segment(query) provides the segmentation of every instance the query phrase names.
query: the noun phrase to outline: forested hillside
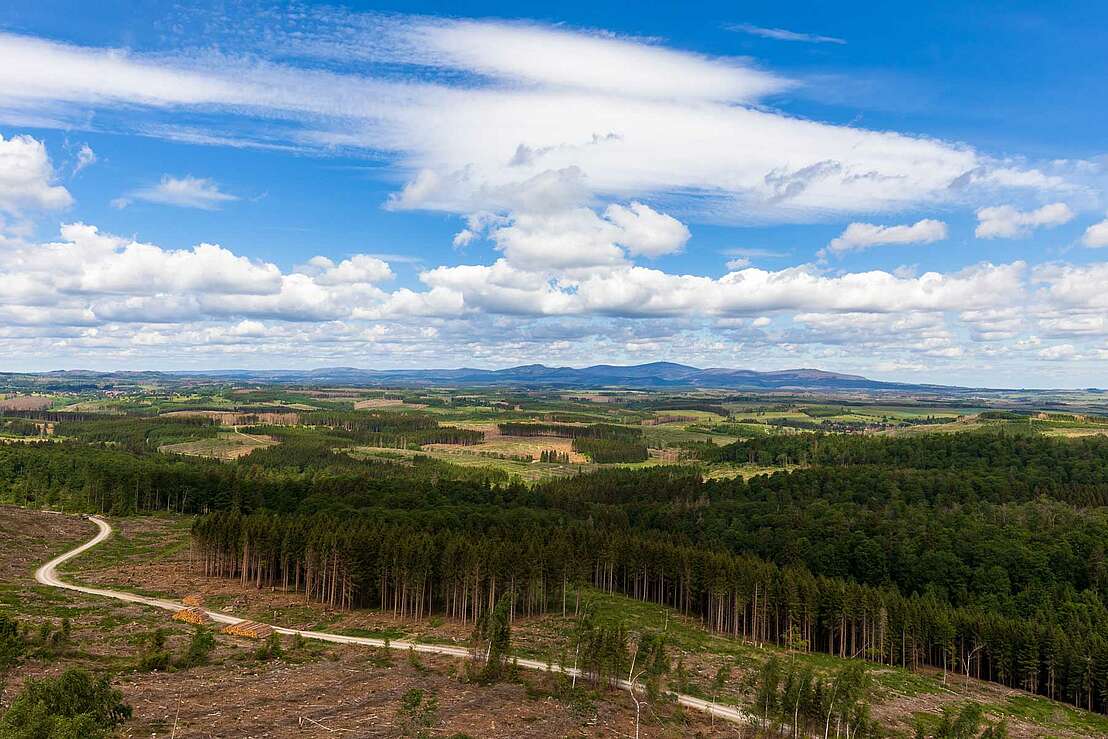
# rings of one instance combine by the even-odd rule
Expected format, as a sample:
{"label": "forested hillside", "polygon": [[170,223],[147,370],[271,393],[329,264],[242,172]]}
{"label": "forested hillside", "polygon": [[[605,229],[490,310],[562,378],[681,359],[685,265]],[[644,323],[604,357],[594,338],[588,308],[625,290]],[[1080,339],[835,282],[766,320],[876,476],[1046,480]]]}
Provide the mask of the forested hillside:
{"label": "forested hillside", "polygon": [[928,665],[969,674],[1103,711],[1108,687],[1108,566],[1104,563],[1108,516],[1100,505],[1108,492],[1108,441],[989,433],[903,437],[781,436],[697,449],[702,456],[743,461],[762,455],[787,455],[807,465],[791,472],[705,482],[696,466],[614,469],[526,486],[494,474],[426,460],[365,463],[333,451],[362,429],[337,429],[326,436],[286,429],[282,446],[259,450],[234,464],[189,462],[111,444],[51,443],[0,445],[0,493],[5,499],[119,513],[163,508],[204,514],[193,528],[200,563],[208,573],[298,591],[336,606],[384,608],[406,616],[440,615],[470,622],[509,592],[516,615],[575,609],[577,589],[584,585],[668,605],[699,617],[710,628],[747,639],[906,666]]}

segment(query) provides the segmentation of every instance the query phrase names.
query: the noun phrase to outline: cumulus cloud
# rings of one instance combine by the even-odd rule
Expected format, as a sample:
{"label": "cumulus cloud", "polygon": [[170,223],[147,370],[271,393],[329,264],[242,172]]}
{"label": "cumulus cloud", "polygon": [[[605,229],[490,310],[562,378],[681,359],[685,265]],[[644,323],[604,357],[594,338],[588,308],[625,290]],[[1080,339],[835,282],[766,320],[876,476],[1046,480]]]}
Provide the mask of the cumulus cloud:
{"label": "cumulus cloud", "polygon": [[1075,359],[1078,355],[1078,350],[1071,344],[1060,344],[1043,348],[1037,353],[1041,358],[1052,361],[1065,361]]}
{"label": "cumulus cloud", "polygon": [[883,270],[832,276],[802,266],[774,271],[746,268],[715,279],[699,275],[677,274],[626,264],[579,273],[567,270],[552,280],[547,273],[520,268],[505,259],[488,266],[441,267],[421,273],[421,280],[429,286],[458,292],[468,309],[515,314],[550,315],[596,314],[629,316],[744,315],[776,310],[891,313],[903,311],[969,309],[1018,301],[1024,293],[1025,264],[1018,262],[1007,265],[985,264],[951,274],[928,273],[915,277],[901,277]]}
{"label": "cumulus cloud", "polygon": [[238,200],[237,196],[222,191],[212,179],[186,176],[180,178],[165,174],[157,185],[132,191],[125,196],[112,200],[112,206],[125,209],[134,199],[157,204],[206,210],[217,210],[222,204]]}
{"label": "cumulus cloud", "polygon": [[893,273],[880,270],[834,274],[810,266],[771,270],[746,267],[718,278],[667,272],[622,262],[585,268],[527,267],[502,258],[492,263],[434,267],[420,272],[420,288],[381,289],[392,273],[383,259],[360,254],[341,260],[316,256],[290,273],[211,243],[177,250],[107,234],[87,224],[68,224],[57,241],[21,246],[0,267],[0,336],[13,351],[36,356],[84,356],[131,367],[143,357],[200,362],[223,356],[254,363],[290,356],[315,364],[502,364],[532,361],[586,362],[601,356],[630,360],[680,346],[679,358],[708,366],[732,364],[736,351],[758,366],[834,365],[864,372],[879,358],[887,366],[939,365],[1001,357],[1061,360],[1060,350],[1038,351],[1066,343],[1076,348],[1074,363],[1095,355],[1084,343],[1108,335],[1101,290],[1108,264],[1067,265],[982,264],[956,272]]}
{"label": "cumulus cloud", "polygon": [[379,258],[359,253],[337,264],[329,258],[321,256],[314,257],[307,263],[305,271],[312,276],[316,283],[326,285],[374,284],[392,279],[394,275],[388,263]]}
{"label": "cumulus cloud", "polygon": [[0,135],[0,211],[13,215],[19,215],[28,210],[57,210],[70,206],[74,200],[64,186],[53,184],[55,173],[43,142],[26,135],[17,135],[7,139]]}
{"label": "cumulus cloud", "polygon": [[373,284],[393,276],[386,262],[361,254],[337,263],[319,256],[309,262],[310,272],[284,273],[272,263],[249,259],[216,244],[199,244],[190,249],[171,249],[103,233],[91,225],[75,223],[62,226],[60,241],[25,245],[8,251],[0,269],[0,319],[86,325],[110,321],[168,323],[217,318],[271,318],[288,321],[325,320],[348,315],[358,306],[381,303],[386,295]]}
{"label": "cumulus cloud", "polygon": [[628,207],[612,204],[605,210],[604,217],[623,231],[616,241],[626,247],[630,255],[642,255],[650,257],[656,257],[680,251],[690,237],[690,232],[684,224],[671,216],[656,211],[641,202],[631,202]]}
{"label": "cumulus cloud", "polygon": [[1010,205],[993,206],[979,209],[976,214],[979,222],[975,230],[975,235],[979,238],[1017,238],[1029,235],[1033,230],[1043,227],[1051,227],[1065,224],[1074,218],[1075,214],[1067,204],[1060,202],[1046,205],[1032,211],[1021,211]]}
{"label": "cumulus cloud", "polygon": [[1100,248],[1108,246],[1108,219],[1087,227],[1082,238],[1082,243],[1086,246],[1092,248]]}
{"label": "cumulus cloud", "polygon": [[858,251],[881,245],[895,244],[899,245],[935,242],[947,238],[947,227],[944,222],[932,219],[924,219],[910,225],[883,226],[866,223],[851,223],[840,236],[832,240],[825,251],[838,255],[851,251]]}

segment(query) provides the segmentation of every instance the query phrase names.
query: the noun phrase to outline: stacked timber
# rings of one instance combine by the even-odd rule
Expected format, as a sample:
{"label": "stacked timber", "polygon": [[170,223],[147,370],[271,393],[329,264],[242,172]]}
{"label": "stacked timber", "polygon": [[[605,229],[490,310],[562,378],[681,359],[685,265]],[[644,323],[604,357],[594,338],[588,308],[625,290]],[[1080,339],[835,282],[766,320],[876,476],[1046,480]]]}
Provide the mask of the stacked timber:
{"label": "stacked timber", "polygon": [[173,616],[174,620],[197,625],[203,625],[209,623],[210,619],[202,609],[195,607],[190,607],[176,612]]}
{"label": "stacked timber", "polygon": [[273,629],[270,625],[249,621],[245,621],[235,624],[231,624],[223,628],[222,632],[229,635],[237,636],[254,639],[264,639],[273,633]]}

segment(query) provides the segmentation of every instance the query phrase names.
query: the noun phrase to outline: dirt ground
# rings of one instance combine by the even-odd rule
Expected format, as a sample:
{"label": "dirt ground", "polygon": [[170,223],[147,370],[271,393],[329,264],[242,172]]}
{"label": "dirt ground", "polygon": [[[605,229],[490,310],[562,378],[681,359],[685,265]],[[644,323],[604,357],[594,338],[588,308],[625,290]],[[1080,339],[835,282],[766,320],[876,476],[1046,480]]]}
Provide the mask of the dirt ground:
{"label": "dirt ground", "polygon": [[[40,563],[92,536],[95,527],[80,519],[0,506],[0,610],[35,628],[44,621],[57,625],[64,616],[72,621],[72,641],[49,655],[32,655],[0,678],[0,714],[26,678],[57,674],[72,666],[110,675],[135,714],[119,731],[120,737],[390,737],[394,736],[551,737],[634,736],[634,706],[626,693],[583,694],[569,701],[552,698],[553,676],[522,671],[520,681],[481,686],[463,680],[466,661],[447,657],[411,656],[399,652],[308,642],[298,646],[286,638],[283,658],[263,661],[256,657],[257,642],[219,634],[211,665],[167,672],[139,672],[136,668],[145,642],[155,629],[165,629],[171,653],[182,654],[193,627],[171,620],[165,612],[87,595],[59,591],[34,584],[32,572]],[[137,518],[113,521],[120,531],[117,549],[89,562],[103,568],[82,578],[183,593],[196,589],[192,580],[170,574],[187,561],[187,549],[170,547],[171,554],[162,560],[148,553],[161,551],[160,539],[180,538],[188,529],[172,519]],[[643,737],[742,736],[743,729],[660,704],[641,720]],[[251,592],[227,601],[228,610],[262,607],[253,598],[270,596],[264,606],[282,605],[277,596],[288,598],[291,616],[292,596]],[[208,598],[226,597],[233,584],[212,580]],[[141,552],[144,564],[129,564],[120,559],[129,551]],[[418,707],[411,710],[414,695],[419,697]]]}
{"label": "dirt ground", "polygon": [[13,396],[0,399],[0,410],[11,410],[15,411],[36,410],[44,410],[52,405],[53,399],[49,397],[39,396]]}
{"label": "dirt ground", "polygon": [[96,531],[94,524],[75,517],[28,510],[12,506],[0,505],[0,583],[14,583],[25,580],[31,582],[33,570],[55,555],[92,536]]}
{"label": "dirt ground", "polygon": [[391,398],[372,398],[363,400],[356,401],[354,405],[355,410],[369,410],[390,408],[399,409],[411,409],[413,410],[426,408],[427,404],[417,403],[407,403],[401,399]]}
{"label": "dirt ground", "polygon": [[572,439],[565,437],[531,437],[502,435],[496,423],[464,423],[443,424],[473,430],[482,431],[485,435],[484,442],[474,445],[438,444],[428,444],[423,448],[451,452],[465,453],[482,452],[510,455],[530,455],[537,460],[543,451],[552,450],[569,454],[571,464],[583,464],[589,461],[587,457],[573,450]]}
{"label": "dirt ground", "polygon": [[[245,673],[218,665],[172,674],[138,674],[123,679],[122,688],[131,696],[138,719],[127,724],[122,736],[142,737],[174,733],[178,737],[283,737],[324,736],[385,737],[417,735],[420,725],[433,736],[511,737],[602,737],[634,735],[634,717],[627,696],[569,706],[543,693],[541,687],[507,683],[481,687],[457,679],[462,668],[458,660],[424,658],[413,666],[406,656],[393,653],[391,666],[374,653],[350,648],[336,651],[335,657],[299,665],[272,663]],[[650,717],[641,728],[643,736],[739,736],[741,731],[722,724],[715,727],[696,716],[687,721],[668,719],[664,725]],[[427,712],[421,722],[403,708],[405,695],[414,690],[422,691],[425,707],[432,699],[438,708]]]}

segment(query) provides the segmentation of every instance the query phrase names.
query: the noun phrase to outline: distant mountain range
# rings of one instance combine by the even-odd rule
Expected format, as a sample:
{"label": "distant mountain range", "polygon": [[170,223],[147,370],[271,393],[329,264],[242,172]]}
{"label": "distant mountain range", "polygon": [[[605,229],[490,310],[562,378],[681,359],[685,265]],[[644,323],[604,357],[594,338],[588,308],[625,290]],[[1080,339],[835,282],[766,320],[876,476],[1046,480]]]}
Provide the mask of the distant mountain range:
{"label": "distant mountain range", "polygon": [[583,368],[555,367],[533,364],[497,370],[467,368],[451,369],[377,370],[342,367],[305,370],[228,370],[161,372],[118,372],[104,373],[76,370],[42,373],[38,377],[81,381],[101,382],[114,380],[135,382],[165,380],[176,378],[208,378],[250,383],[404,386],[507,386],[546,388],[625,388],[629,389],[698,388],[749,390],[819,390],[956,391],[960,389],[937,385],[918,385],[875,381],[862,376],[811,369],[796,369],[765,372],[738,369],[716,368],[703,369],[669,362],[655,362],[626,366],[601,364]]}

